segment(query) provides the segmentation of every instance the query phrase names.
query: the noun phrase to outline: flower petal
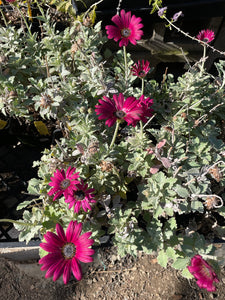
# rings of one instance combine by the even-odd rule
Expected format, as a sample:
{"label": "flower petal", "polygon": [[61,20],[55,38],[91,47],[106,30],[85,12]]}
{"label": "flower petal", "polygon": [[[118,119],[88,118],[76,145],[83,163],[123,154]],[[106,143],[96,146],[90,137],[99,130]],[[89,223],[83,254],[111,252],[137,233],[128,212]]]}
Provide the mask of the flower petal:
{"label": "flower petal", "polygon": [[66,242],[66,237],[63,229],[61,225],[60,224],[56,224],[56,231],[58,235],[58,236],[60,239],[61,240],[64,242]]}
{"label": "flower petal", "polygon": [[65,266],[64,265],[63,278],[64,284],[67,284],[71,276],[71,260],[67,260]]}
{"label": "flower petal", "polygon": [[75,257],[72,260],[71,268],[74,276],[78,281],[82,279],[82,272],[81,267],[79,263]]}
{"label": "flower petal", "polygon": [[72,242],[73,240],[73,242],[77,240],[82,230],[82,223],[78,223],[75,221],[71,221],[69,224],[69,225],[66,231],[66,237],[68,242]]}

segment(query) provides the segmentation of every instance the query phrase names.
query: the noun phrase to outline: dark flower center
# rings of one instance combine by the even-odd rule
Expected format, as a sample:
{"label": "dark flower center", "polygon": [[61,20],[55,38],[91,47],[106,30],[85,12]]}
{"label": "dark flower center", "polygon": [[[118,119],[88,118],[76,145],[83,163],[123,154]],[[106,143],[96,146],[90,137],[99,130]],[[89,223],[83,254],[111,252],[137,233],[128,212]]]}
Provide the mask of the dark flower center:
{"label": "dark flower center", "polygon": [[209,41],[210,40],[206,37],[204,37],[203,40],[203,42],[208,43]]}
{"label": "dark flower center", "polygon": [[65,189],[69,187],[70,183],[70,180],[69,179],[65,179],[60,183],[60,187],[65,190]]}
{"label": "dark flower center", "polygon": [[74,244],[72,243],[66,243],[62,248],[61,253],[62,251],[62,254],[65,259],[72,259],[74,257],[76,252],[76,248]]}
{"label": "dark flower center", "polygon": [[119,119],[123,119],[126,115],[126,113],[125,112],[121,110],[122,111],[119,111],[115,112],[115,116]]}
{"label": "dark flower center", "polygon": [[123,28],[121,31],[121,36],[126,38],[130,36],[131,34],[131,30],[128,28]]}
{"label": "dark flower center", "polygon": [[79,190],[74,192],[75,195],[77,200],[80,201],[84,199],[85,197],[85,193],[83,191]]}
{"label": "dark flower center", "polygon": [[143,69],[141,72],[140,70],[139,77],[145,77],[146,73]]}

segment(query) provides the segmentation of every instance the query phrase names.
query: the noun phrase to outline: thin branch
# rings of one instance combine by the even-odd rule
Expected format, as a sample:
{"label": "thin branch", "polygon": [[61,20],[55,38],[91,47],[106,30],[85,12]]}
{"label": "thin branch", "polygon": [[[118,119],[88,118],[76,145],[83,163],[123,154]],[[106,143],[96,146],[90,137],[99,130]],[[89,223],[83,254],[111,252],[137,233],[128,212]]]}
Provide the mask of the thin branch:
{"label": "thin branch", "polygon": [[214,205],[213,204],[214,208],[219,208],[223,207],[224,201],[223,203],[223,199],[219,196],[215,194],[208,194],[210,195],[206,194],[192,194],[191,197],[194,198],[194,197],[205,198],[205,197],[208,198],[216,198],[220,200],[220,204],[218,205]]}
{"label": "thin branch", "polygon": [[86,16],[92,8],[96,6],[105,0],[99,0],[99,1],[91,5],[87,11],[86,11],[84,16],[86,17]]}
{"label": "thin branch", "polygon": [[121,8],[121,5],[123,0],[119,0],[118,5],[116,9],[117,11],[117,15],[118,15]]}
{"label": "thin branch", "polygon": [[186,186],[190,184],[190,183],[196,180],[198,181],[210,171],[210,169],[214,168],[214,167],[220,163],[221,163],[225,164],[224,161],[221,160],[215,163],[206,170],[206,171],[196,178],[196,177],[193,178],[183,185]]}
{"label": "thin branch", "polygon": [[145,125],[144,124],[143,129],[147,126],[156,115],[156,113],[148,120],[147,124],[146,122]]}
{"label": "thin branch", "polygon": [[[185,32],[175,25],[164,15],[160,18],[164,18],[169,24],[171,26],[177,30],[177,31],[181,33],[185,36],[197,42],[202,45],[208,47],[206,48],[210,48],[213,52],[216,52],[222,55],[225,55],[225,52],[223,52],[215,48],[207,43],[208,42],[201,41],[198,39],[192,36]],[[159,7],[158,8],[159,10]]]}

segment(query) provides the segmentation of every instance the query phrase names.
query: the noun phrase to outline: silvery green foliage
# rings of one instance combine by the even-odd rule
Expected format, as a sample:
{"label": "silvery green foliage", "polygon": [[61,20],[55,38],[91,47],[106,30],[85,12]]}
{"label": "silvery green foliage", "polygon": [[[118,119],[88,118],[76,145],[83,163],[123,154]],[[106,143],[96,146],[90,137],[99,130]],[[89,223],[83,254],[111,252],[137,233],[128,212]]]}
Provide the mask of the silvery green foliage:
{"label": "silvery green foliage", "polygon": [[[110,148],[114,128],[107,128],[104,122],[97,119],[94,109],[100,98],[121,92],[128,96],[139,97],[141,93],[140,82],[130,75],[124,80],[125,73],[123,57],[121,50],[114,54],[102,48],[106,38],[102,35],[100,22],[92,28],[85,27],[78,22],[61,32],[57,32],[48,17],[41,16],[40,21],[44,22],[42,39],[31,38],[11,27],[1,30],[2,53],[7,58],[2,62],[0,107],[2,113],[32,120],[34,111],[44,119],[55,119],[65,135],[51,148],[45,150],[40,161],[33,163],[38,169],[38,177],[29,181],[28,192],[37,196],[34,202],[21,204],[18,209],[26,207],[23,218],[16,226],[21,230],[20,239],[28,241],[37,233],[42,235],[48,230],[53,230],[58,222],[67,226],[71,219],[84,222],[84,230],[91,230],[96,243],[110,241],[117,245],[119,255],[123,256],[129,253],[135,256],[138,251],[157,254],[159,263],[165,267],[170,263],[174,268],[182,270],[184,276],[191,277],[186,268],[194,254],[213,255],[214,249],[212,245],[214,237],[223,237],[225,212],[224,205],[225,163],[224,94],[225,70],[223,61],[216,64],[219,74],[215,77],[206,73],[200,74],[198,64],[191,68],[175,81],[170,73],[161,84],[152,79],[145,79],[145,96],[154,99],[154,117],[145,126],[142,134],[139,126],[121,126],[114,146]],[[53,202],[48,195],[50,178],[56,169],[66,169],[70,166],[75,167],[90,188],[94,188],[97,203],[90,212],[75,214],[62,199]],[[128,53],[127,64],[129,68],[134,63]],[[14,97],[9,96],[11,91],[15,92]]]}

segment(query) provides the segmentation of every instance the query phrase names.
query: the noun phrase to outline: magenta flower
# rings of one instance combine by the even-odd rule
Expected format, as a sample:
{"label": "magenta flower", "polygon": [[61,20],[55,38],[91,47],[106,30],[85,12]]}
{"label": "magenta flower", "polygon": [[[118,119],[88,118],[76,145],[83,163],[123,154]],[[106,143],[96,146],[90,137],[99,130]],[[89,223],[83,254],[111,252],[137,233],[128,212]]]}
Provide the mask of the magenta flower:
{"label": "magenta flower", "polygon": [[106,120],[105,124],[109,127],[113,126],[116,121],[119,120],[124,120],[126,121],[128,125],[132,125],[135,126],[134,123],[140,120],[142,115],[143,115],[143,108],[139,105],[139,100],[138,100],[134,97],[129,97],[125,100],[124,101],[124,96],[121,92],[119,95],[114,94],[112,99],[105,96],[103,96],[103,99],[99,99],[100,104],[95,106],[96,108],[95,110],[97,115],[99,115],[98,119],[100,120],[105,119],[107,119]]}
{"label": "magenta flower", "polygon": [[61,171],[57,169],[55,173],[54,172],[54,177],[51,177],[51,182],[48,184],[53,187],[48,193],[48,195],[53,196],[51,195],[55,194],[53,201],[54,201],[58,198],[63,194],[67,200],[69,194],[72,194],[75,189],[76,191],[76,184],[80,182],[79,181],[75,179],[79,178],[79,172],[73,174],[76,169],[77,168],[73,168],[69,167],[66,172],[62,169]]}
{"label": "magenta flower", "polygon": [[197,283],[200,288],[204,288],[208,290],[206,291],[212,292],[216,291],[216,287],[213,284],[213,282],[219,282],[219,280],[212,267],[199,255],[195,255],[191,260],[191,266],[189,266],[187,267],[191,274],[193,274],[196,279],[197,279]]}
{"label": "magenta flower", "polygon": [[96,202],[94,199],[94,194],[91,194],[96,190],[92,189],[94,188],[88,189],[88,184],[84,184],[83,180],[81,178],[81,183],[77,184],[76,185],[77,189],[70,195],[68,197],[65,201],[67,203],[69,203],[69,209],[71,209],[74,205],[74,212],[77,213],[78,213],[82,205],[83,210],[86,212],[92,209],[90,203],[94,203]]}
{"label": "magenta flower", "polygon": [[16,2],[16,0],[5,0],[10,3]]}
{"label": "magenta flower", "polygon": [[143,114],[141,115],[141,119],[143,123],[146,123],[147,121],[146,117],[151,117],[153,112],[153,109],[151,107],[153,104],[153,99],[149,99],[151,98],[149,97],[145,99],[143,94],[139,99],[139,106],[141,106],[143,110]]}
{"label": "magenta flower", "polygon": [[[142,114],[140,116],[140,120],[144,123],[148,122],[147,121],[147,117],[151,117],[152,115],[153,109],[151,107],[153,104],[153,99],[150,99],[149,97],[145,99],[143,94],[138,100],[138,107],[142,108]],[[134,126],[134,128],[139,120],[135,120],[134,122],[133,120],[132,126]]]}
{"label": "magenta flower", "polygon": [[48,278],[53,276],[53,281],[56,281],[63,273],[63,278],[64,284],[67,284],[71,276],[71,271],[77,280],[82,280],[82,272],[80,262],[88,263],[93,261],[92,255],[94,254],[94,250],[89,248],[94,242],[94,240],[89,238],[93,232],[87,232],[81,235],[82,227],[82,223],[77,223],[77,221],[71,221],[69,224],[65,234],[63,229],[60,224],[56,224],[56,234],[52,232],[48,231],[44,236],[44,238],[47,243],[41,243],[40,246],[43,250],[50,252],[39,260],[39,264],[44,264],[41,268],[42,271],[47,271],[45,277]]}
{"label": "magenta flower", "polygon": [[214,41],[215,36],[214,32],[212,30],[206,29],[208,30],[201,30],[196,37],[198,40],[208,43],[212,41],[213,39]]}
{"label": "magenta flower", "polygon": [[120,40],[119,45],[120,47],[125,46],[127,46],[129,42],[135,45],[136,45],[136,41],[141,39],[142,34],[143,36],[143,31],[139,29],[143,27],[143,23],[139,23],[143,20],[139,17],[137,18],[135,15],[131,16],[131,12],[127,12],[126,14],[124,10],[121,10],[120,16],[116,15],[112,17],[112,21],[116,24],[116,26],[112,25],[108,25],[106,26],[107,34],[109,39],[114,39],[116,42]]}
{"label": "magenta flower", "polygon": [[131,71],[133,75],[138,77],[140,78],[144,78],[146,76],[150,69],[149,64],[150,64],[149,61],[145,60],[147,61],[142,60],[142,64],[139,60],[131,69]]}

